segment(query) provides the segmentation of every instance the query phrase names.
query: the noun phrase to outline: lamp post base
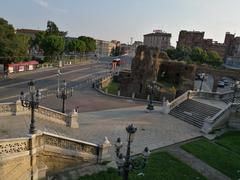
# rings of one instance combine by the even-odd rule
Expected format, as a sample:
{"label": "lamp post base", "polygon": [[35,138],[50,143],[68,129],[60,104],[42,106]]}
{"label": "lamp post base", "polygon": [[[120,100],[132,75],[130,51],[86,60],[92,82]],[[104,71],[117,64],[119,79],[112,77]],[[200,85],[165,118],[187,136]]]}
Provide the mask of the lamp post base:
{"label": "lamp post base", "polygon": [[154,110],[154,105],[152,104],[148,104],[147,108],[146,109],[150,111]]}

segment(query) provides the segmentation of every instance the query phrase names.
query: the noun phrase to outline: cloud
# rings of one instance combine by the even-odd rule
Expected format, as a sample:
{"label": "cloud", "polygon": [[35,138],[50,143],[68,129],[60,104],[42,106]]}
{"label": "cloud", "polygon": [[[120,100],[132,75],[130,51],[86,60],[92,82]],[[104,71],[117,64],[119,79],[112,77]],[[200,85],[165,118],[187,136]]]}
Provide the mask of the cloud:
{"label": "cloud", "polygon": [[33,0],[36,4],[50,11],[53,11],[63,13],[67,13],[67,10],[55,7],[51,7],[47,1],[48,0]]}
{"label": "cloud", "polygon": [[45,8],[48,8],[49,6],[48,2],[45,0],[34,0],[35,3]]}

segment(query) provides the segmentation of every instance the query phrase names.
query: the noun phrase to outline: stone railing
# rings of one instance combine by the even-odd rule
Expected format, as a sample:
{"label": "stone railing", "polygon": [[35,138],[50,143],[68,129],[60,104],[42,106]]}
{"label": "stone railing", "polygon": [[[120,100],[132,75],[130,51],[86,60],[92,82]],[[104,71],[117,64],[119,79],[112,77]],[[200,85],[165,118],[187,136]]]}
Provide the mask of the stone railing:
{"label": "stone railing", "polygon": [[11,139],[0,139],[0,157],[2,156],[11,155],[15,153],[20,153],[29,151],[30,146],[29,143],[29,138],[13,138]]}
{"label": "stone railing", "polygon": [[[56,111],[49,108],[43,107],[44,106],[39,106],[39,108],[35,110],[35,112],[36,116],[44,120],[48,120],[59,124],[65,125],[72,128],[79,128],[78,121],[78,113],[74,112],[67,114]],[[16,103],[0,103],[0,116],[14,115],[25,114],[29,114],[30,112],[28,108],[25,108],[22,106],[20,101],[16,101]]]}
{"label": "stone railing", "polygon": [[220,111],[215,115],[211,118],[205,120],[201,129],[201,131],[207,134],[212,132],[212,131],[225,127],[229,119],[230,115],[232,111],[232,103],[231,103],[229,104],[225,107],[225,108]]}
{"label": "stone railing", "polygon": [[0,103],[0,114],[5,115],[11,115],[15,114],[16,110],[16,104],[14,103]]}
{"label": "stone railing", "polygon": [[[111,145],[107,138],[103,144],[96,144],[79,140],[56,135],[54,134],[43,132],[38,132],[37,134],[29,135],[29,137],[24,138],[4,139],[0,139],[0,168],[1,178],[5,179],[9,179],[17,180],[20,176],[24,179],[46,179],[46,174],[47,170],[49,173],[69,167],[69,163],[76,166],[82,165],[84,163],[90,163],[94,164],[109,160],[110,156],[109,149]],[[51,158],[49,159],[49,155]]]}
{"label": "stone railing", "polygon": [[186,91],[186,92],[172,101],[170,102],[169,106],[170,110],[171,110],[183,102],[189,98],[191,91]]}
{"label": "stone railing", "polygon": [[[229,91],[224,93],[214,92],[197,91],[196,91],[190,91],[190,97],[193,98],[191,97],[196,97],[208,99],[221,100],[225,100],[231,98],[233,98],[233,93],[234,95],[233,91]],[[236,96],[239,96],[240,94],[238,93],[236,93]]]}

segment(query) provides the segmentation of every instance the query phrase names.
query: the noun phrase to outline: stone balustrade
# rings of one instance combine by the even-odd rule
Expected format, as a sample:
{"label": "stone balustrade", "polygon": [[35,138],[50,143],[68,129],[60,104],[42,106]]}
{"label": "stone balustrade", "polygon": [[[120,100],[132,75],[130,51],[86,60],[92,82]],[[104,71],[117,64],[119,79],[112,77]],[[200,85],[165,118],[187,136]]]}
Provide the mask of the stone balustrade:
{"label": "stone balustrade", "polygon": [[169,106],[170,110],[174,108],[189,98],[191,91],[186,91],[186,92],[172,101],[170,102]]}
{"label": "stone balustrade", "polygon": [[11,155],[15,153],[20,153],[29,151],[30,146],[29,142],[29,138],[14,138],[10,139],[1,139],[0,142],[0,158],[7,155]]}
{"label": "stone balustrade", "polygon": [[[44,106],[39,106],[39,108],[35,110],[35,112],[36,116],[44,120],[52,121],[52,122],[60,124],[73,128],[79,128],[78,121],[78,113],[74,112],[67,114],[56,111],[49,108],[43,107]],[[30,112],[28,108],[25,108],[22,106],[20,101],[16,101],[15,103],[0,103],[0,116],[18,115],[21,114],[29,114]]]}
{"label": "stone balustrade", "polygon": [[96,144],[53,134],[44,132],[38,132],[37,134],[29,135],[25,138],[4,139],[0,139],[0,165],[1,163],[0,170],[1,178],[6,179],[10,178],[16,180],[21,176],[25,179],[29,179],[32,175],[32,179],[46,179],[46,173],[48,170],[49,173],[61,170],[68,167],[71,164],[76,166],[81,165],[84,163],[90,164],[94,164],[99,163],[105,161],[110,157],[109,150],[111,144],[106,138],[104,144]]}

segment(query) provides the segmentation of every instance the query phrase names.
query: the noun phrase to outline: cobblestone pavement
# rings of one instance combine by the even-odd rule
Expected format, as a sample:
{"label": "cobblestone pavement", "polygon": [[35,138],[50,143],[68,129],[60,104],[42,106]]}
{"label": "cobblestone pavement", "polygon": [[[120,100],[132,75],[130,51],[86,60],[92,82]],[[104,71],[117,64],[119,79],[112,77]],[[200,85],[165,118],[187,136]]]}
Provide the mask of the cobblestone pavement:
{"label": "cobblestone pavement", "polygon": [[[145,146],[147,146],[151,149],[155,149],[200,136],[201,136],[199,129],[169,115],[163,115],[157,110],[150,113],[145,113],[145,106],[140,106],[136,107],[131,107],[92,112],[79,113],[79,129],[72,129],[49,121],[37,119],[37,129],[65,136],[95,143],[103,143],[105,135],[113,145],[118,136],[125,142],[127,138],[125,127],[132,122],[138,129],[133,144],[133,153],[141,153]],[[30,121],[30,117],[26,115],[21,115],[17,116],[0,117],[0,138],[20,137],[24,137],[28,131]]]}

